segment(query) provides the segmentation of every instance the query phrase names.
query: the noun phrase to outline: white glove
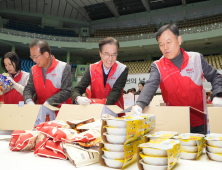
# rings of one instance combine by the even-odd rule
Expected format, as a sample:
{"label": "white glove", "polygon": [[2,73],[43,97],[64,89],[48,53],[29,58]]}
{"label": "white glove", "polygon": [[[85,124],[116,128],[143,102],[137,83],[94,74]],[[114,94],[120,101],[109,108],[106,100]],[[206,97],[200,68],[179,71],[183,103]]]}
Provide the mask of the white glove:
{"label": "white glove", "polygon": [[78,97],[77,98],[77,103],[80,105],[90,105],[91,101],[91,100],[86,97],[82,97],[80,96]]}
{"label": "white glove", "polygon": [[43,105],[50,105],[47,100],[46,100]]}
{"label": "white glove", "polygon": [[32,101],[28,101],[27,104],[28,105],[34,105],[36,104]]}
{"label": "white glove", "polygon": [[13,84],[13,86],[12,87],[23,96],[24,87],[21,85],[15,82],[12,78],[8,76],[7,79],[8,80],[10,80]]}
{"label": "white glove", "polygon": [[212,103],[214,108],[215,107],[222,107],[222,97],[214,97]]}
{"label": "white glove", "polygon": [[142,113],[142,109],[139,105],[135,105],[133,108],[133,115],[141,115]]}

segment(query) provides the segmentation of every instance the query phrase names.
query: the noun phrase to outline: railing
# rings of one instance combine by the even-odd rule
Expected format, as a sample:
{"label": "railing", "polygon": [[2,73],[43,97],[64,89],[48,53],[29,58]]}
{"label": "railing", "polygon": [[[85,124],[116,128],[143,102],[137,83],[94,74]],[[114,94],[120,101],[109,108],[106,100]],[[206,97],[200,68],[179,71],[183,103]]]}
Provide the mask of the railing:
{"label": "railing", "polygon": [[[1,33],[18,36],[23,37],[40,39],[56,41],[71,42],[82,42],[95,43],[100,42],[103,38],[104,37],[98,38],[88,38],[82,37],[84,38],[78,37],[67,37],[55,36],[39,34],[25,32],[12,30],[3,28],[0,28],[0,33]],[[196,33],[205,32],[222,28],[222,22],[218,23],[216,23],[208,25],[197,27],[182,29],[178,30],[180,31],[180,35]],[[146,39],[150,39],[155,38],[155,33],[152,33],[148,34],[144,34],[131,36],[119,37],[113,37],[116,39],[120,42],[129,41]]]}
{"label": "railing", "polygon": [[2,33],[12,35],[23,37],[29,38],[49,40],[55,41],[59,41],[74,42],[81,42],[82,40],[82,38],[80,37],[70,37],[58,36],[48,35],[33,33],[26,32],[13,30],[4,28],[0,28],[0,33]]}

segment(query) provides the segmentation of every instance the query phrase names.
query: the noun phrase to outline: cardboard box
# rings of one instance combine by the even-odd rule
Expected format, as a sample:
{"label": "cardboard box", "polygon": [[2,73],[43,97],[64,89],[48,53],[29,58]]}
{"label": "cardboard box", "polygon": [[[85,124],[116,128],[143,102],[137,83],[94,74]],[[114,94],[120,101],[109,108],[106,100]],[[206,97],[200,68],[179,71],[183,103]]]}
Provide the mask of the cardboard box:
{"label": "cardboard box", "polygon": [[37,105],[25,105],[21,106],[14,104],[2,104],[0,108],[0,130],[32,130],[36,122],[36,120],[39,114],[41,115],[45,115],[45,117],[43,116],[41,116],[43,122],[45,118],[46,120],[46,116],[49,112],[55,114],[54,111],[58,110],[58,108],[48,105],[49,106]]}
{"label": "cardboard box", "polygon": [[189,133],[190,131],[190,111],[194,112],[192,113],[203,114],[207,114],[191,107],[170,106],[148,106],[144,108],[143,113],[148,114],[154,114],[156,117],[156,124],[155,129],[151,132],[153,133],[159,131],[176,131],[180,134],[181,133]]}
{"label": "cardboard box", "polygon": [[[63,104],[60,109],[58,115],[57,114],[56,120],[65,120],[63,121],[70,120],[68,121],[77,120],[83,120],[93,117],[96,119],[100,119],[102,114],[106,114],[106,113],[111,115],[114,117],[118,117],[118,113],[125,112],[128,110],[124,110],[124,111],[119,107],[115,105],[100,105],[102,104],[89,105],[83,106],[85,105],[75,105]],[[127,109],[131,110],[131,106]]]}
{"label": "cardboard box", "polygon": [[[131,164],[137,160],[137,148],[139,145],[139,144],[143,143],[148,142],[149,139],[145,137],[143,137],[135,141],[129,143],[125,143],[124,145],[125,159],[123,161],[123,165],[121,169],[122,169]],[[104,144],[102,143],[100,143],[99,148],[100,148],[99,161],[100,165],[107,167],[108,167],[105,163],[104,159],[101,157],[104,155],[104,151],[102,149],[104,148]]]}
{"label": "cardboard box", "polygon": [[221,124],[222,116],[222,107],[208,107],[209,124],[210,128],[210,133],[222,133],[222,122]]}
{"label": "cardboard box", "polygon": [[150,103],[150,106],[160,106],[160,103],[164,103],[162,96],[163,95],[156,95],[156,97],[155,95]]}

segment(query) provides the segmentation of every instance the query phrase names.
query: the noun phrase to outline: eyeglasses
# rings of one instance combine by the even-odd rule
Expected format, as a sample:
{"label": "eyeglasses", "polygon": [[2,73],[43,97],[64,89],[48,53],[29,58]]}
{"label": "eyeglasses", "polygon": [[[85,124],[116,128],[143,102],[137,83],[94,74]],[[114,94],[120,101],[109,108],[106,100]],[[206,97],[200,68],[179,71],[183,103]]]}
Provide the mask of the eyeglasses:
{"label": "eyeglasses", "polygon": [[43,54],[38,55],[40,56],[34,57],[30,56],[30,57],[32,60],[36,59]]}
{"label": "eyeglasses", "polygon": [[114,54],[110,55],[106,53],[105,54],[101,52],[105,57],[107,60],[111,55],[111,58],[115,58],[119,55],[118,54]]}

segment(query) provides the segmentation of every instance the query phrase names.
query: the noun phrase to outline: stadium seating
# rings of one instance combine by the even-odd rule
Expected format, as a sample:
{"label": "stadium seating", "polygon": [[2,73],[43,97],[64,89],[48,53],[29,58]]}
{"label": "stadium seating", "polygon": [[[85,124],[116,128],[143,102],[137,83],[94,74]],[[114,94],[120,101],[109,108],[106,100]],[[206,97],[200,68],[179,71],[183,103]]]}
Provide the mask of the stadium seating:
{"label": "stadium seating", "polygon": [[57,29],[53,27],[49,26],[44,26],[44,28],[42,28],[36,24],[34,24],[23,22],[13,20],[9,20],[8,25],[8,29],[12,29],[14,30],[27,32],[39,34],[51,35],[58,36],[71,37],[75,37],[75,31],[71,30],[63,29]]}
{"label": "stadium seating", "polygon": [[26,72],[30,72],[30,68],[34,65],[36,64],[32,61],[34,60],[28,59],[21,59],[21,62],[22,70]]}
{"label": "stadium seating", "polygon": [[110,29],[96,30],[95,31],[94,37],[98,38],[99,37],[110,37],[108,36],[115,37],[120,37],[129,36],[145,34],[154,33],[155,31],[156,26],[154,25],[149,25],[151,26],[146,25],[146,26],[133,27],[129,28],[114,29]]}
{"label": "stadium seating", "polygon": [[209,16],[205,17],[203,17],[192,19],[185,20],[177,22],[177,25],[179,29],[185,29],[190,28],[203,26],[217,23],[222,22],[222,14],[218,14],[218,15]]}
{"label": "stadium seating", "polygon": [[[28,72],[30,72],[30,68],[34,65],[35,65],[35,61],[34,63],[33,60],[29,59],[21,59],[22,70]],[[77,66],[77,64],[70,64],[72,70],[73,66],[75,69]]]}
{"label": "stadium seating", "polygon": [[211,56],[205,56],[205,58],[208,62],[208,63],[214,67],[214,68],[218,69],[222,69],[222,55],[215,55]]}

